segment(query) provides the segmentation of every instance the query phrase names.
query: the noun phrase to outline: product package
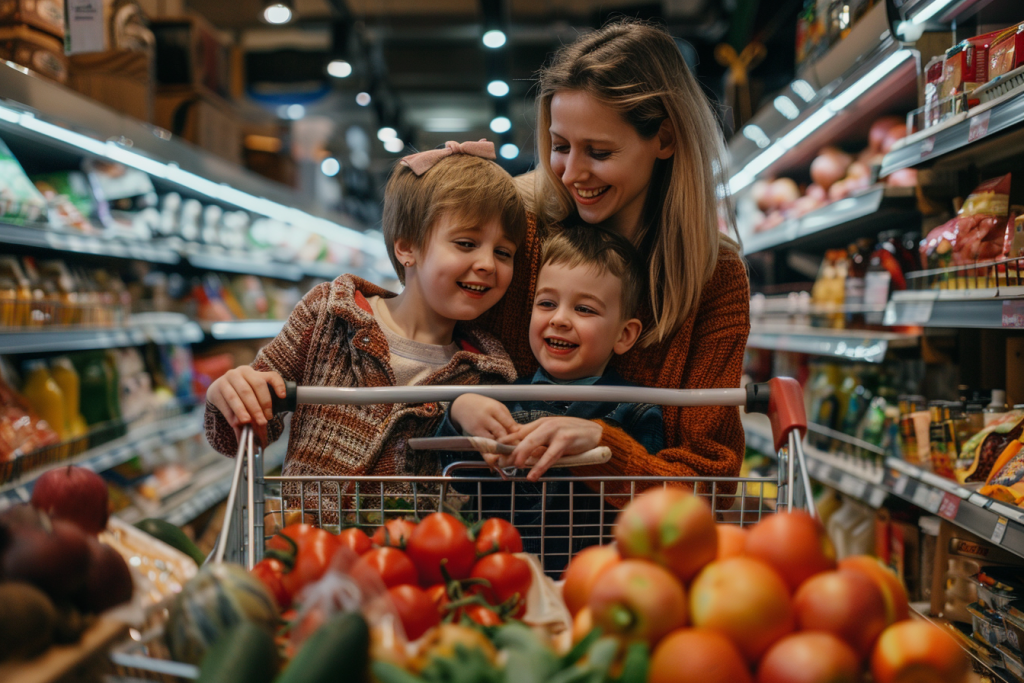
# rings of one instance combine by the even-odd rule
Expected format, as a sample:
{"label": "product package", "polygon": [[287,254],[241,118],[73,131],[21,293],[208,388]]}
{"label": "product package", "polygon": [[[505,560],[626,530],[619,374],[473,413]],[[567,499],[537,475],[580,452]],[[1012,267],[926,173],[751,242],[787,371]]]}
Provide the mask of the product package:
{"label": "product package", "polygon": [[46,209],[46,200],[31,182],[19,163],[4,142],[0,139],[0,219],[11,221],[34,221],[44,217]]}
{"label": "product package", "polygon": [[1024,65],[1024,22],[1002,32],[992,43],[988,59],[988,76],[989,80],[1009,72]]}
{"label": "product package", "polygon": [[942,89],[942,97],[966,93],[989,81],[989,53],[993,43],[1004,31],[997,31],[984,34],[965,40],[946,51]]}
{"label": "product package", "polygon": [[83,165],[97,203],[97,214],[102,223],[113,235],[143,240],[150,240],[162,217],[157,209],[158,198],[150,177],[140,170],[125,167],[121,164],[95,160],[86,160]]}
{"label": "product package", "polygon": [[48,33],[60,39],[64,38],[64,3],[59,0],[7,0],[0,3],[0,24],[7,25],[27,25]]}
{"label": "product package", "polygon": [[52,36],[24,25],[0,27],[0,60],[13,62],[64,85],[68,79],[68,63],[61,40]]}
{"label": "product package", "polygon": [[995,463],[1008,444],[1020,437],[1024,429],[1024,410],[1015,410],[1003,414],[984,429],[976,434],[963,445],[955,469],[956,479],[962,484],[977,483],[987,481]]}

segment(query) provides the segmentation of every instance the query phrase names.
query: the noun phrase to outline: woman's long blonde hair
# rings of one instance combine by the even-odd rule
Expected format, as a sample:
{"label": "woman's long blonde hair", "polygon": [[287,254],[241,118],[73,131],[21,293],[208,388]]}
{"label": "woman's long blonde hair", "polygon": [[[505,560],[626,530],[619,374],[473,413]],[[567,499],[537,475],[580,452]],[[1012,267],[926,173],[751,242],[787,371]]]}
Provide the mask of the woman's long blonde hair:
{"label": "woman's long blonde hair", "polygon": [[719,201],[715,192],[724,182],[724,147],[721,133],[709,102],[689,70],[675,41],[663,30],[645,22],[622,19],[559,49],[550,65],[540,71],[539,82],[537,142],[542,171],[535,173],[531,204],[543,226],[580,220],[571,194],[551,169],[551,99],[558,91],[582,91],[619,112],[645,140],[657,135],[663,121],[668,120],[675,133],[676,148],[673,157],[656,162],[635,244],[649,260],[649,298],[654,324],[644,333],[643,346],[667,339],[698,306],[703,288],[717,265],[720,247],[737,256],[740,245],[719,230]]}

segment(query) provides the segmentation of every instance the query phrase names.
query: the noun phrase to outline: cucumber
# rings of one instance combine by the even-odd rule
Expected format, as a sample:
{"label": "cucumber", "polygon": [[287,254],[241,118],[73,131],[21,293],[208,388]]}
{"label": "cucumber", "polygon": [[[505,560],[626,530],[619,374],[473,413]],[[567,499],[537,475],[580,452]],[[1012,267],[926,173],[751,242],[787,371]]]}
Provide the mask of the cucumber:
{"label": "cucumber", "polygon": [[278,668],[277,649],[273,637],[263,628],[245,620],[230,628],[208,651],[201,662],[198,683],[271,683]]}
{"label": "cucumber", "polygon": [[205,561],[206,557],[198,547],[182,531],[179,527],[160,519],[148,518],[140,521],[135,524],[137,528],[191,557],[200,567]]}
{"label": "cucumber", "polygon": [[362,681],[365,675],[369,659],[369,631],[365,619],[358,612],[348,612],[335,615],[317,630],[302,646],[298,653],[280,676],[276,679],[276,683],[335,683],[339,680]]}

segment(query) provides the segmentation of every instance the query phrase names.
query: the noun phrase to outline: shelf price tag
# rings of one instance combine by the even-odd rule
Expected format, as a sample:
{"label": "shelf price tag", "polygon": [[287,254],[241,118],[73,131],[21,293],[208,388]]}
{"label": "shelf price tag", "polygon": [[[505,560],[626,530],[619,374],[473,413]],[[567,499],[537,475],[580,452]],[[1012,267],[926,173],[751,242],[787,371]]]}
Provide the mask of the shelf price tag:
{"label": "shelf price tag", "polygon": [[66,43],[66,54],[73,54],[91,52],[100,52],[105,49],[106,27],[104,20],[103,3],[96,0],[67,0],[65,17]]}
{"label": "shelf price tag", "polygon": [[993,543],[1001,543],[1005,535],[1008,524],[1008,519],[1004,517],[999,517],[994,529],[990,538]]}
{"label": "shelf price tag", "polygon": [[885,490],[880,488],[873,488],[870,494],[869,501],[870,506],[877,509],[881,507],[883,504],[887,495]]}
{"label": "shelf price tag", "polygon": [[867,486],[867,482],[844,472],[839,479],[839,488],[844,492],[858,498],[864,498]]}
{"label": "shelf price tag", "polygon": [[941,505],[946,494],[944,492],[936,490],[931,490],[923,507],[930,512],[934,514],[938,513]]}
{"label": "shelf price tag", "polygon": [[1024,300],[1016,299],[1004,299],[1002,303],[1002,308],[1001,323],[1003,328],[1024,328]]}
{"label": "shelf price tag", "polygon": [[898,475],[893,489],[896,494],[901,496],[905,494],[907,488],[910,480],[909,478],[903,475]]}
{"label": "shelf price tag", "polygon": [[929,137],[922,141],[921,145],[920,158],[922,159],[926,158],[931,155],[934,149],[936,139],[934,135]]}
{"label": "shelf price tag", "polygon": [[986,136],[988,133],[991,110],[987,110],[978,115],[971,117],[968,136],[968,142],[971,143]]}
{"label": "shelf price tag", "polygon": [[961,499],[957,496],[951,493],[945,493],[940,503],[938,510],[939,516],[951,521],[955,519],[958,513]]}

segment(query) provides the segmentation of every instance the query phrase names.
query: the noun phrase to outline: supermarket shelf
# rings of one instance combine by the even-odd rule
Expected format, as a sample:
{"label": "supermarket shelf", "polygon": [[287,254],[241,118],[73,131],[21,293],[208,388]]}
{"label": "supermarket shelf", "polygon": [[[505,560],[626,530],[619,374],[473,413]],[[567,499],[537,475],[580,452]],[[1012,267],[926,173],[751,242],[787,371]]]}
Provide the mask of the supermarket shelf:
{"label": "supermarket shelf", "polygon": [[0,487],[0,510],[30,500],[32,488],[38,477],[48,470],[69,465],[81,466],[96,472],[102,472],[126,462],[141,453],[156,449],[160,446],[191,438],[202,433],[202,410],[197,408],[180,415],[138,426],[122,437],[87,451],[76,457],[47,467],[32,471],[14,481]]}
{"label": "supermarket shelf", "polygon": [[1015,297],[1000,297],[997,289],[978,289],[974,290],[930,290],[895,292],[885,311],[883,324],[888,326],[905,325],[919,325],[927,327],[1008,329],[1024,327],[1024,299]]}
{"label": "supermarket shelf", "polygon": [[748,255],[780,247],[809,249],[824,248],[847,242],[868,234],[875,234],[891,227],[900,227],[918,216],[913,188],[877,186],[861,194],[837,201],[798,218],[790,220],[768,231],[751,235],[744,240],[744,254]]}
{"label": "supermarket shelf", "polygon": [[747,343],[748,347],[801,353],[866,362],[879,363],[883,361],[889,348],[916,346],[919,339],[918,335],[886,332],[851,330],[833,330],[821,328],[779,325],[764,325],[754,324],[751,328]]}
{"label": "supermarket shelf", "polygon": [[[930,616],[930,602],[910,603],[911,617],[929,622],[938,627],[955,629],[964,636],[963,640],[958,639],[958,643],[973,663],[975,671],[982,671],[994,683],[1012,683],[1017,680],[1007,671],[1002,668],[998,668],[987,662],[979,656],[978,649],[987,649],[987,645],[972,640],[971,636],[947,620]],[[983,680],[975,674],[970,680],[979,683]]]}
{"label": "supermarket shelf", "polygon": [[208,334],[214,340],[264,339],[274,338],[281,330],[285,321],[279,320],[243,320],[241,321],[219,322],[211,323],[205,327]]}
{"label": "supermarket shelf", "polygon": [[1017,94],[986,109],[976,108],[970,111],[967,119],[923,137],[913,136],[912,141],[892,151],[884,158],[880,175],[885,176],[897,170],[929,163],[951,152],[977,144],[987,138],[1015,127],[1024,122],[1024,93],[1018,90]]}
{"label": "supermarket shelf", "polygon": [[0,223],[0,243],[42,248],[74,254],[87,254],[115,258],[140,260],[154,263],[174,265],[180,262],[180,255],[170,248],[140,242],[132,243],[98,237],[56,231],[44,225],[29,227]]}
{"label": "supermarket shelf", "polygon": [[141,345],[150,341],[160,344],[172,343],[187,344],[203,341],[203,330],[195,323],[190,321],[184,323],[176,322],[171,324],[149,323],[109,328],[46,328],[28,331],[3,329],[0,333],[0,354],[44,353],[113,348]]}
{"label": "supermarket shelf", "polygon": [[200,253],[188,255],[188,261],[192,266],[201,269],[246,274],[298,282],[306,275],[305,271],[300,265],[275,262],[254,257],[241,255],[237,256]]}

